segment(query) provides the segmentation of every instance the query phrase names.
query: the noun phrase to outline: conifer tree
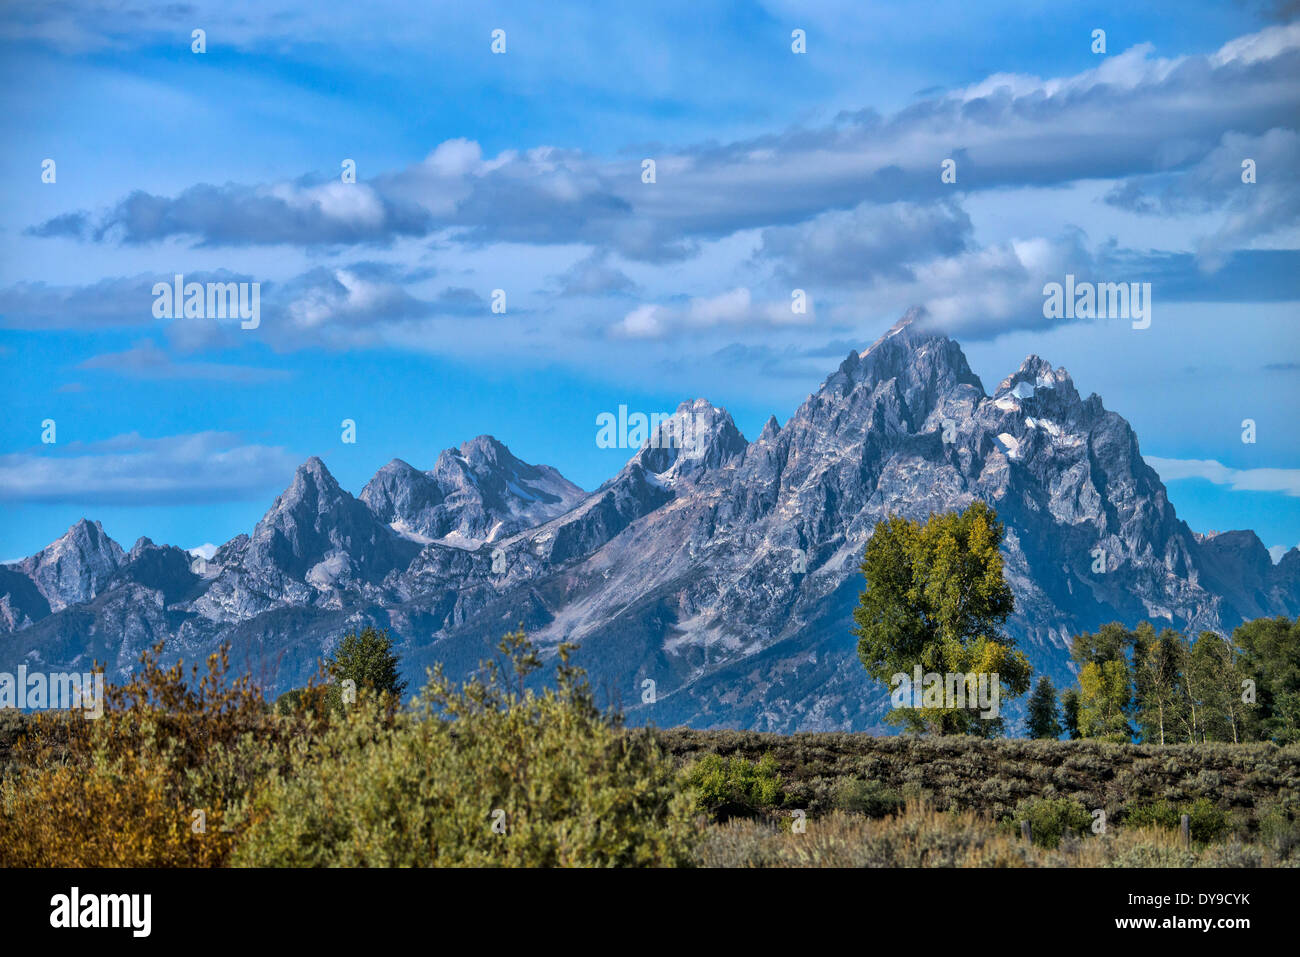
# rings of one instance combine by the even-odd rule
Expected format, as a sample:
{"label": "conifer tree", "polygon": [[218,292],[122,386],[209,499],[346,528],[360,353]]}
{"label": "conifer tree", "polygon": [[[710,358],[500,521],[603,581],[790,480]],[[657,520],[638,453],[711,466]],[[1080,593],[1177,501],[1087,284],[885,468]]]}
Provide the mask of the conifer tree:
{"label": "conifer tree", "polygon": [[1050,679],[1041,675],[1027,703],[1027,725],[1030,738],[1037,739],[1058,739],[1062,729],[1057,713],[1056,691]]}

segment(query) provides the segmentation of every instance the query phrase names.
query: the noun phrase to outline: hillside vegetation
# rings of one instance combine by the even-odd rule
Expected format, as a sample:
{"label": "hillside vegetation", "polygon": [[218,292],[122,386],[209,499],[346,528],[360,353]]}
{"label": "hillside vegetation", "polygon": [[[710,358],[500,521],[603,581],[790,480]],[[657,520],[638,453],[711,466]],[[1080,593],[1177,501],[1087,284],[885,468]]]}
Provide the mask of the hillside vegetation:
{"label": "hillside vegetation", "polygon": [[761,734],[753,732],[633,729],[598,708],[584,673],[569,663],[570,646],[560,646],[550,684],[539,692],[527,680],[542,658],[521,632],[506,636],[475,678],[455,683],[435,668],[421,692],[407,704],[388,635],[370,629],[345,637],[316,682],[269,703],[245,677],[229,681],[225,655],[211,656],[204,669],[160,666],[161,645],[146,653],[128,684],[108,688],[103,716],[94,721],[69,712],[0,713],[0,866],[1271,866],[1300,864],[1300,744],[1286,742],[1139,744],[1103,740],[1009,740],[962,734],[873,736],[847,733]]}

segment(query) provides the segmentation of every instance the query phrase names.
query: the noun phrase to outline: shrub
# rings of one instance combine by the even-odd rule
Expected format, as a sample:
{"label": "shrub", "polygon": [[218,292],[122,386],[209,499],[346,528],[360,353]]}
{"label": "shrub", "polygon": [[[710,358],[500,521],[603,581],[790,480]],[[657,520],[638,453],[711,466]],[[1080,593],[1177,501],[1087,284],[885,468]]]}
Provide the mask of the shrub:
{"label": "shrub", "polygon": [[571,646],[561,644],[556,686],[537,693],[523,688],[526,675],[540,666],[538,657],[520,631],[500,643],[507,663],[486,663],[482,675],[455,686],[436,668],[415,711],[391,712],[383,697],[361,691],[355,704],[318,739],[296,748],[288,772],[273,776],[255,802],[254,820],[235,857],[235,863],[258,866],[616,866],[688,864],[694,835],[688,799],[676,791],[677,769],[648,732],[627,732],[597,710],[585,676],[567,663]]}
{"label": "shrub", "polygon": [[1190,838],[1200,842],[1210,842],[1220,839],[1228,831],[1229,821],[1227,813],[1208,797],[1200,797],[1181,810],[1189,815]]}
{"label": "shrub", "polygon": [[695,810],[707,813],[716,820],[724,821],[737,816],[752,816],[759,811],[779,805],[785,797],[773,755],[766,754],[756,763],[741,757],[724,758],[716,754],[708,754],[686,770],[683,782],[693,794]]}
{"label": "shrub", "polygon": [[1126,814],[1124,822],[1127,826],[1138,828],[1145,827],[1158,827],[1168,829],[1174,829],[1180,827],[1180,813],[1175,805],[1163,799],[1154,803],[1139,805],[1129,810]]}
{"label": "shrub", "polygon": [[226,651],[210,657],[203,677],[193,665],[188,677],[181,661],[168,669],[160,666],[161,643],[143,653],[140,668],[127,684],[106,689],[105,713],[97,721],[66,713],[48,712],[30,716],[12,750],[0,791],[0,865],[86,867],[133,866],[210,866],[225,863],[243,828],[243,812],[253,787],[285,759],[287,741],[312,730],[308,725],[274,719],[246,677],[228,684]]}
{"label": "shrub", "polygon": [[1171,830],[1180,828],[1182,814],[1188,814],[1190,835],[1193,840],[1204,843],[1220,839],[1229,829],[1229,815],[1209,798],[1203,796],[1181,806],[1176,806],[1164,799],[1152,804],[1138,806],[1128,812],[1125,819],[1126,825],[1133,827],[1158,827]]}
{"label": "shrub", "polygon": [[1017,807],[1015,822],[1029,821],[1033,843],[1045,848],[1056,848],[1064,835],[1077,835],[1090,832],[1093,817],[1079,801],[1068,798],[1051,798],[1026,800]]}
{"label": "shrub", "polygon": [[876,820],[837,811],[808,825],[806,833],[798,834],[760,822],[736,820],[709,828],[699,847],[699,863],[709,867],[885,867],[1022,866],[1031,862],[1034,849],[1001,834],[989,821],[969,812],[943,812],[915,802],[908,805],[905,813]]}
{"label": "shrub", "polygon": [[903,807],[903,798],[899,793],[877,781],[873,781],[851,778],[841,783],[836,790],[835,797],[836,807],[847,812],[861,814],[871,818],[880,818],[896,812]]}
{"label": "shrub", "polygon": [[1176,835],[1158,831],[1118,830],[1103,840],[1062,840],[1058,848],[1046,848],[1020,841],[1010,820],[999,826],[986,816],[969,811],[939,811],[920,802],[909,802],[903,813],[875,820],[836,811],[808,825],[807,832],[795,835],[761,821],[735,820],[708,828],[697,849],[699,864],[711,867],[1101,867],[1275,866],[1278,862],[1266,849],[1232,843],[1184,848]]}
{"label": "shrub", "polygon": [[1259,837],[1262,842],[1282,857],[1288,857],[1295,848],[1300,846],[1300,820],[1297,820],[1300,807],[1296,803],[1282,800],[1276,800],[1266,804],[1259,809],[1258,816]]}

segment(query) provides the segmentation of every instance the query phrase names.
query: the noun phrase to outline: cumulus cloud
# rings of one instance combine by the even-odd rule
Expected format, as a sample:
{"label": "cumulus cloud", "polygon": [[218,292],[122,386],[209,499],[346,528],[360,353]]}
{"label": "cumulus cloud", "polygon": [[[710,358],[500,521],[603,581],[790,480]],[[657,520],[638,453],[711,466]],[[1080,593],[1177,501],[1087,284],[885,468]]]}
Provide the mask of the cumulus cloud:
{"label": "cumulus cloud", "polygon": [[974,232],[970,219],[955,201],[941,200],[932,204],[894,203],[881,205],[861,204],[851,210],[826,212],[795,226],[776,227],[764,230],[756,259],[775,261],[779,273],[791,283],[816,281],[868,283],[877,278],[904,280],[915,279],[914,264],[966,252]]}
{"label": "cumulus cloud", "polygon": [[561,296],[568,297],[600,296],[631,293],[638,287],[622,270],[609,264],[607,251],[597,250],[588,256],[576,262],[568,269],[554,278]]}
{"label": "cumulus cloud", "polygon": [[815,319],[813,304],[808,301],[805,312],[795,312],[791,300],[755,302],[748,288],[738,287],[715,296],[693,298],[680,305],[643,304],[628,312],[613,329],[613,335],[636,339],[657,339],[703,331],[722,326],[744,325],[779,326],[802,325],[810,323]]}
{"label": "cumulus cloud", "polygon": [[207,503],[258,499],[289,480],[297,463],[284,448],[249,444],[233,433],[211,431],[153,438],[130,433],[99,442],[49,446],[46,450],[0,455],[0,500],[11,502],[135,505]]}
{"label": "cumulus cloud", "polygon": [[[130,277],[108,278],[86,285],[53,286],[42,282],[21,282],[0,288],[0,327],[34,329],[116,327],[149,324],[157,321],[151,312],[154,299],[151,289],[160,276],[144,274]],[[196,281],[204,281],[207,277],[196,277]]]}
{"label": "cumulus cloud", "polygon": [[[17,283],[0,289],[0,326],[28,329],[84,328],[126,328],[145,325],[161,326],[172,346],[184,352],[265,342],[281,350],[322,345],[353,345],[379,341],[382,328],[438,314],[462,314],[468,309],[463,292],[433,302],[417,298],[407,291],[407,285],[428,278],[428,270],[411,270],[395,265],[365,261],[347,265],[317,267],[281,281],[263,281],[249,275],[223,271],[183,273],[185,282],[259,283],[260,323],[255,330],[242,330],[238,316],[222,320],[207,318],[158,319],[153,313],[155,282],[173,283],[173,275],[144,275],[103,280],[84,286],[51,286],[44,283]],[[151,369],[161,373],[166,359],[157,348],[145,346],[118,356],[130,371],[143,374]],[[194,377],[217,377],[214,366]]]}
{"label": "cumulus cloud", "polygon": [[135,192],[97,220],[85,212],[65,212],[33,228],[38,235],[78,233],[93,239],[140,243],[178,236],[213,245],[375,243],[448,229],[462,242],[582,243],[646,262],[675,262],[696,254],[701,241],[753,228],[775,229],[860,205],[934,201],[952,196],[938,176],[942,159],[956,158],[959,189],[969,191],[1156,174],[1201,162],[1222,143],[1225,128],[1251,138],[1292,125],[1300,103],[1300,27],[1292,23],[1240,38],[1209,55],[1163,59],[1141,44],[1074,76],[1056,79],[1000,74],[958,91],[920,101],[887,118],[869,110],[840,116],[832,125],[661,152],[655,184],[642,183],[640,158],[611,159],[549,147],[484,155],[478,143],[463,139],[445,140],[417,164],[357,184],[196,185],[171,198]]}
{"label": "cumulus cloud", "polygon": [[[656,183],[641,181],[641,151],[614,158],[559,148],[506,149],[489,156],[473,139],[446,139],[416,163],[352,184],[308,179],[267,185],[192,186],[171,197],[135,192],[103,213],[64,211],[29,231],[131,245],[187,239],[208,247],[287,243],[326,259],[342,244],[396,244],[396,257],[418,246],[424,262],[458,259],[441,294],[413,288],[430,274],[379,263],[334,263],[263,285],[260,340],[280,349],[408,345],[425,349],[501,348],[460,324],[454,345],[435,322],[478,317],[489,288],[506,284],[518,261],[546,264],[525,288],[563,299],[638,296],[641,305],[595,315],[596,303],[537,304],[511,288],[511,316],[547,313],[558,321],[532,329],[529,350],[574,337],[660,339],[732,328],[736,338],[811,319],[791,312],[786,296],[801,287],[839,334],[864,320],[922,305],[943,330],[971,340],[1050,325],[1042,314],[1043,286],[1069,275],[1101,282],[1151,281],[1156,302],[1281,300],[1300,296],[1300,253],[1250,246],[1291,226],[1300,214],[1300,148],[1293,126],[1300,104],[1300,28],[1291,23],[1234,40],[1208,55],[1162,58],[1145,43],[1099,61],[1094,68],[1061,79],[1001,73],[956,91],[935,93],[887,117],[870,110],[841,114],[831,123],[727,142],[644,149],[656,159]],[[1056,219],[988,239],[988,215],[976,226],[966,211],[981,190],[1016,203],[1016,188],[1065,186],[1082,180],[1111,179],[1110,207],[1168,217],[1222,208],[1224,217],[1208,236],[1187,238],[1188,251],[1129,250]],[[32,328],[138,325],[151,321],[148,276],[72,289],[20,283],[0,290],[0,324]],[[231,343],[229,328],[197,320],[166,327],[170,347],[184,352]],[[1240,184],[1240,153],[1257,159],[1259,183]],[[941,183],[938,164],[947,157],[957,161],[957,184]]]}
{"label": "cumulus cloud", "polygon": [[175,237],[189,237],[203,245],[232,246],[286,243],[300,245],[386,243],[402,236],[427,234],[431,218],[420,208],[398,205],[363,183],[346,184],[339,181],[312,185],[283,183],[261,186],[197,184],[170,198],[136,190],[97,218],[84,211],[57,216],[28,230],[32,236],[75,236],[96,241],[118,241],[127,245],[147,244]]}
{"label": "cumulus cloud", "polygon": [[1200,479],[1238,491],[1276,492],[1295,497],[1300,497],[1300,469],[1266,468],[1238,469],[1225,466],[1215,460],[1173,459],[1146,456],[1145,460],[1161,477],[1165,483],[1190,479]]}
{"label": "cumulus cloud", "polygon": [[[1105,200],[1112,205],[1146,215],[1175,216],[1221,209],[1226,214],[1214,231],[1198,240],[1198,263],[1208,272],[1220,270],[1234,249],[1300,223],[1300,135],[1293,129],[1276,128],[1253,136],[1230,131],[1223,134],[1219,144],[1202,158],[1184,169],[1128,179],[1116,184]],[[1243,163],[1252,165],[1255,182],[1243,182]]]}

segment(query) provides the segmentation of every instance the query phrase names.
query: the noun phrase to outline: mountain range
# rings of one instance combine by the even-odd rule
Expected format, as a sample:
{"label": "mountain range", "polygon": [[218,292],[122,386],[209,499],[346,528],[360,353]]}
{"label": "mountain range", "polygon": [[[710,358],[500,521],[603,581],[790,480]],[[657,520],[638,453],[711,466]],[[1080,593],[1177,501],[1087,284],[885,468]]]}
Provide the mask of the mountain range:
{"label": "mountain range", "polygon": [[0,568],[0,667],[58,670],[101,662],[112,676],[128,672],[144,648],[163,639],[168,656],[193,659],[229,642],[233,662],[275,693],[303,683],[344,632],[370,624],[389,629],[414,684],[436,660],[455,676],[469,673],[505,632],[521,624],[544,649],[572,640],[602,699],[622,707],[631,721],[776,731],[879,729],[889,698],[857,662],[850,614],[864,583],[857,567],[876,521],[893,512],[917,518],[986,500],[1006,526],[1003,561],[1017,606],[1006,627],[1039,672],[1070,683],[1069,637],[1113,620],[1222,631],[1254,616],[1300,614],[1300,550],[1290,549],[1276,565],[1253,531],[1196,534],[1177,516],[1159,476],[1144,462],[1134,430],[1094,394],[1082,398],[1067,371],[1033,355],[988,393],[957,345],[912,313],[861,354],[853,351],[783,426],[772,417],[752,442],[743,437],[727,412],[702,399],[682,403],[615,476],[588,494],[548,466],[525,464],[489,435],[443,452],[428,472],[394,458],[355,497],[339,485],[319,458],[308,458],[251,532],[227,541],[208,559],[142,538],[127,552],[86,518],[41,552]]}

